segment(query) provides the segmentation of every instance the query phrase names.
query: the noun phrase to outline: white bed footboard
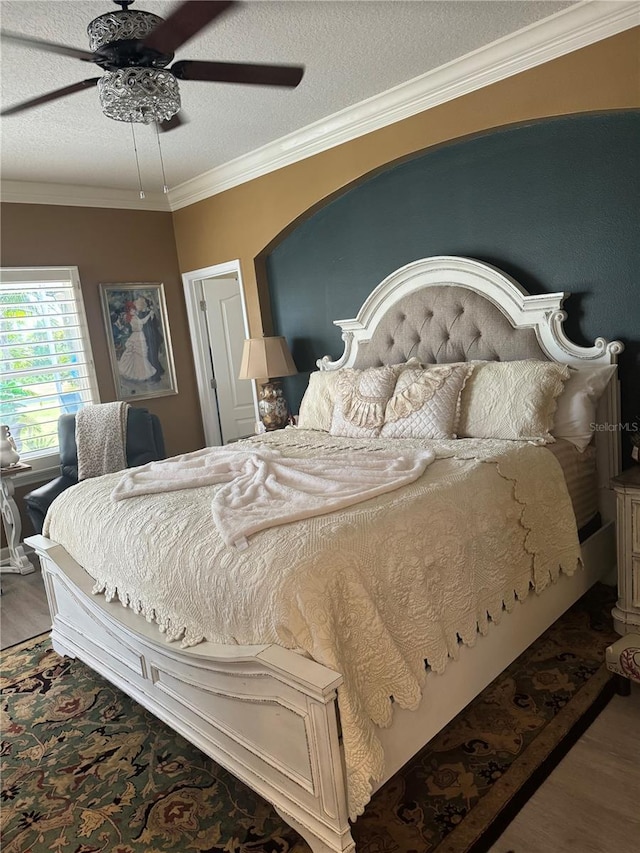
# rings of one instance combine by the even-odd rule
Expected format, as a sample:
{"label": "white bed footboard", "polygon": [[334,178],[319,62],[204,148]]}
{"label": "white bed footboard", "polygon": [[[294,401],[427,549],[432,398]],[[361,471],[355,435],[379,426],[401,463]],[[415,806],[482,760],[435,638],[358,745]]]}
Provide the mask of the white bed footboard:
{"label": "white bed footboard", "polygon": [[340,674],[283,648],[274,645],[232,646],[203,643],[189,650],[158,640],[158,629],[122,605],[91,594],[92,580],[60,545],[40,535],[27,540],[39,555],[52,618],[52,645],[59,654],[79,658],[274,805],[279,814],[306,839],[315,853],[349,853],[355,849],[347,816],[347,800],[343,754],[339,741],[336,690],[343,680]]}

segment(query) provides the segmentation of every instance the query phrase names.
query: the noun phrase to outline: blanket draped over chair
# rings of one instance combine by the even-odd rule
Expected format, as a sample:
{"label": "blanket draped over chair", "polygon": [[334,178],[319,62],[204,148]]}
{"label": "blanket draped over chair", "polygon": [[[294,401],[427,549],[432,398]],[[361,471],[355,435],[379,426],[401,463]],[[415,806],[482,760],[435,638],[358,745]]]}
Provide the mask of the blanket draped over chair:
{"label": "blanket draped over chair", "polygon": [[120,471],[127,467],[126,454],[126,430],[129,405],[124,402],[112,402],[110,403],[86,405],[76,413],[75,426],[78,466],[78,481]]}

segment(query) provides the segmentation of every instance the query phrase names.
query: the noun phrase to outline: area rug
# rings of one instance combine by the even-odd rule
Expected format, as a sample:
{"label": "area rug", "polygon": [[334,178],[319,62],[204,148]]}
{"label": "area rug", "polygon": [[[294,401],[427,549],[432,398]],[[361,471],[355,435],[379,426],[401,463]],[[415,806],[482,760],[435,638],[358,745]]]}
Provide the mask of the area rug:
{"label": "area rug", "polygon": [[[308,845],[276,815],[271,806],[79,661],[58,657],[45,635],[5,651],[2,674],[2,850],[6,853],[217,853],[309,853]],[[358,853],[473,853],[488,849],[507,822],[613,694],[612,683],[603,665],[605,648],[615,638],[609,613],[613,602],[612,589],[598,584],[526,651],[417,756],[377,793],[353,829]]]}

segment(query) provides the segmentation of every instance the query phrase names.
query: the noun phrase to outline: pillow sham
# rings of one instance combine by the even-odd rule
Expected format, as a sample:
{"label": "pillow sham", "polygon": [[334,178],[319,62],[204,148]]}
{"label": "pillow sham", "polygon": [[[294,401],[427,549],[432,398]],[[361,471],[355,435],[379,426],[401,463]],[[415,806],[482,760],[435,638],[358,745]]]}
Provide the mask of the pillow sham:
{"label": "pillow sham", "polygon": [[570,375],[558,400],[553,424],[552,433],[554,437],[569,440],[581,453],[585,450],[594,435],[592,425],[595,421],[598,402],[609,382],[616,371],[616,364],[606,366],[596,366],[577,369],[570,367]]}
{"label": "pillow sham", "polygon": [[[298,427],[302,429],[309,429],[330,432],[336,393],[336,381],[344,368],[336,370],[316,371],[310,374],[308,385],[299,407]],[[405,369],[419,365],[418,359],[412,357],[407,362],[390,366],[396,376]],[[380,368],[370,368],[367,370],[376,370]]]}
{"label": "pillow sham", "polygon": [[533,360],[524,360],[509,362],[475,362],[475,368],[461,393],[459,422],[457,428],[458,437],[491,438],[514,440],[532,440],[550,443],[555,440],[551,433],[557,397],[561,394],[564,384],[569,377],[569,367],[555,363]]}
{"label": "pillow sham", "polygon": [[332,420],[335,397],[335,386],[340,370],[333,371],[317,371],[310,374],[308,385],[300,404],[298,422],[298,428],[324,431],[329,432]]}
{"label": "pillow sham", "polygon": [[385,409],[396,383],[397,373],[391,366],[363,370],[347,368],[339,370],[335,388],[335,400],[330,431],[332,435],[355,437],[378,437],[384,423]]}
{"label": "pillow sham", "polygon": [[461,391],[474,368],[472,363],[457,363],[407,368],[398,376],[393,393],[386,406],[384,424],[380,433],[382,437],[401,438],[450,439],[456,437],[454,430]]}

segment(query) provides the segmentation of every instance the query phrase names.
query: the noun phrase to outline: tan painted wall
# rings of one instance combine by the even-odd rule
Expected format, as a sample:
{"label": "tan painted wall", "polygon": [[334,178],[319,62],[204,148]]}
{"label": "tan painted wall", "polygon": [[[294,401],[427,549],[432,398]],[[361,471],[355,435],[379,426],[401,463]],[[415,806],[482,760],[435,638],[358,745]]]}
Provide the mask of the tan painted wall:
{"label": "tan painted wall", "polygon": [[264,279],[256,269],[256,259],[281,231],[347,185],[385,165],[435,145],[491,129],[535,119],[584,112],[640,107],[640,28],[633,29],[513,77],[244,184],[173,213],[180,270],[189,271],[236,258],[241,261],[252,335],[271,331],[268,301]]}

